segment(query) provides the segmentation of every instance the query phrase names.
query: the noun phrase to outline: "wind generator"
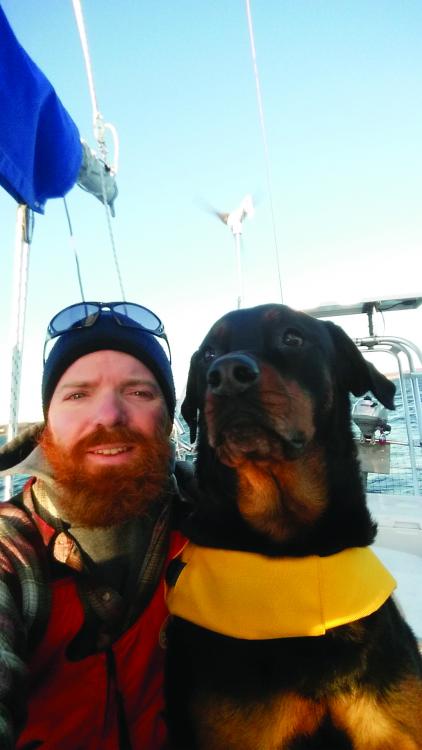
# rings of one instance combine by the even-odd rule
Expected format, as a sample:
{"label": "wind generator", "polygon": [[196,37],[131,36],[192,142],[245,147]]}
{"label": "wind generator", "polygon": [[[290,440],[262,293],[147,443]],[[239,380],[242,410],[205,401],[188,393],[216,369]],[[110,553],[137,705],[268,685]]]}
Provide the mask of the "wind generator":
{"label": "wind generator", "polygon": [[237,208],[229,213],[221,212],[214,210],[212,211],[222,222],[228,226],[234,236],[235,242],[238,293],[237,298],[237,308],[241,309],[243,300],[243,281],[241,251],[241,238],[243,231],[243,223],[246,217],[252,218],[254,214],[254,206],[251,194],[246,194]]}

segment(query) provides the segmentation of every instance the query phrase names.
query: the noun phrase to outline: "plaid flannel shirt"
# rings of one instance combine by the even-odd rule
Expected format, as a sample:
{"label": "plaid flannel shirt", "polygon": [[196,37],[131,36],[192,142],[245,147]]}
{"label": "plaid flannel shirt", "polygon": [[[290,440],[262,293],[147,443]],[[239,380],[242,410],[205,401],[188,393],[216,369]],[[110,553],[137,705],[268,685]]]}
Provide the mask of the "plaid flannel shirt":
{"label": "plaid flannel shirt", "polygon": [[30,480],[23,491],[25,509],[12,502],[0,503],[0,746],[2,750],[13,750],[17,735],[25,720],[27,693],[26,687],[28,671],[26,663],[35,645],[40,641],[49,617],[51,567],[58,562],[72,568],[81,583],[82,599],[85,607],[90,607],[95,614],[98,625],[95,635],[95,649],[100,650],[111,644],[138,616],[154,591],[161,573],[168,540],[172,504],[167,496],[160,506],[160,511],[154,525],[147,552],[138,577],[137,587],[129,606],[123,602],[117,593],[110,598],[102,596],[102,588],[89,576],[84,576],[84,561],[75,540],[63,530],[52,527],[37,515],[32,500]]}

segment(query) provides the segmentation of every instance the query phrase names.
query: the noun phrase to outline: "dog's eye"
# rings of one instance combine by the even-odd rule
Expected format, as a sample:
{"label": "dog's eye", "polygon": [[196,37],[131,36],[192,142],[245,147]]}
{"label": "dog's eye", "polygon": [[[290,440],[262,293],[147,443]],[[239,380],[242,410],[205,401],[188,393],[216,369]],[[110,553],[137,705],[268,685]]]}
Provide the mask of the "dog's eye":
{"label": "dog's eye", "polygon": [[304,340],[300,333],[292,329],[285,331],[283,338],[283,344],[293,347],[300,347],[304,344]]}
{"label": "dog's eye", "polygon": [[209,347],[206,347],[203,354],[204,360],[204,361],[208,362],[216,356],[215,350],[211,347],[207,346]]}

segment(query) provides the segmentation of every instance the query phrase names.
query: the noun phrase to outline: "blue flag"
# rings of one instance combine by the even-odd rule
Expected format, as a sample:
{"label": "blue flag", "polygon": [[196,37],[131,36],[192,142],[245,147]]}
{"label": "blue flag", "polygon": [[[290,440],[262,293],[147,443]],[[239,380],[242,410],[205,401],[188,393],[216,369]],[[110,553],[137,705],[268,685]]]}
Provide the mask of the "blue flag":
{"label": "blue flag", "polygon": [[44,213],[45,202],[50,198],[64,196],[76,182],[81,164],[82,154],[79,131],[57,96],[52,85],[18,42],[0,6],[0,185],[19,202],[26,204],[37,213]]}

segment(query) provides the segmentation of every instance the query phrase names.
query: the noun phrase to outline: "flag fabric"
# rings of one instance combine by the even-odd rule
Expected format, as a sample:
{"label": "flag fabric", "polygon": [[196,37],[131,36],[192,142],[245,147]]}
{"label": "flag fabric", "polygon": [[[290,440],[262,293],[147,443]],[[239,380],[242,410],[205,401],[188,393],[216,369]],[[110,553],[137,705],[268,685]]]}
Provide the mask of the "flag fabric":
{"label": "flag fabric", "polygon": [[53,87],[46,77],[25,51],[16,38],[0,5],[0,185],[20,203],[26,204],[34,211],[43,214],[46,202],[50,198],[64,196],[76,182],[82,161],[82,148],[78,129],[59,99]]}

